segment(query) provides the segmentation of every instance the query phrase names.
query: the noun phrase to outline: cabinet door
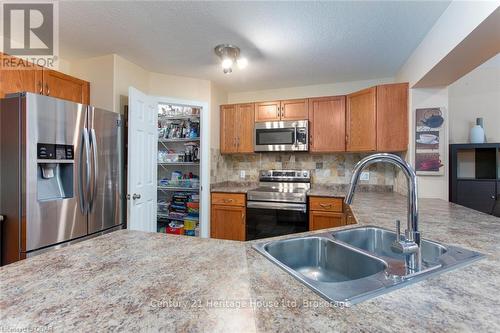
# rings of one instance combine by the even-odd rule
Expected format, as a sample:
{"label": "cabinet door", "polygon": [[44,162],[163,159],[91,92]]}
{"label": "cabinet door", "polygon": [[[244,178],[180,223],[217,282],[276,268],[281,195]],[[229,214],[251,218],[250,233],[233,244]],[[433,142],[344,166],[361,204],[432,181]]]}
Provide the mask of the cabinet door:
{"label": "cabinet door", "polygon": [[345,151],[345,96],[338,96],[336,97],[315,98],[309,99],[310,142],[310,152],[340,152]]}
{"label": "cabinet door", "polygon": [[496,186],[495,181],[487,181],[481,180],[477,181],[469,180],[459,180],[457,183],[457,198],[456,203],[463,206],[489,214],[493,213],[496,202]]}
{"label": "cabinet door", "polygon": [[376,148],[376,87],[373,87],[348,95],[346,101],[347,105],[346,138],[346,150],[355,152],[360,151],[374,151]]}
{"label": "cabinet door", "polygon": [[71,76],[52,70],[43,68],[43,84],[44,94],[54,97],[68,100],[79,103],[88,104],[90,103],[89,93],[90,95],[89,83]]}
{"label": "cabinet door", "polygon": [[280,101],[273,101],[271,102],[263,102],[255,104],[255,122],[272,121],[280,121]]}
{"label": "cabinet door", "polygon": [[287,100],[281,101],[281,120],[308,120],[308,103],[307,99],[295,99],[293,100]]}
{"label": "cabinet door", "polygon": [[222,154],[235,153],[237,152],[237,131],[235,127],[236,126],[237,110],[237,105],[221,105],[220,110],[220,150]]}
{"label": "cabinet door", "polygon": [[248,103],[246,104],[239,104],[237,107],[237,123],[239,129],[237,135],[237,149],[239,153],[254,153],[254,122],[255,117],[254,112],[254,103]]}
{"label": "cabinet door", "polygon": [[493,215],[499,217],[500,217],[500,181],[497,181],[496,188],[496,194],[495,203],[493,211]]}
{"label": "cabinet door", "polygon": [[245,207],[228,206],[218,205],[212,205],[211,212],[211,238],[245,241]]}
{"label": "cabinet door", "polygon": [[4,98],[7,94],[21,92],[25,92],[40,93],[42,86],[42,71],[41,67],[32,64],[21,59],[0,53],[0,98]]}
{"label": "cabinet door", "polygon": [[311,231],[342,226],[345,225],[345,219],[343,213],[337,213],[321,211],[310,211],[309,216],[309,228]]}
{"label": "cabinet door", "polygon": [[377,86],[377,105],[376,109],[377,115],[377,151],[386,151],[390,152],[397,151],[406,151],[408,147],[408,83],[392,84]]}

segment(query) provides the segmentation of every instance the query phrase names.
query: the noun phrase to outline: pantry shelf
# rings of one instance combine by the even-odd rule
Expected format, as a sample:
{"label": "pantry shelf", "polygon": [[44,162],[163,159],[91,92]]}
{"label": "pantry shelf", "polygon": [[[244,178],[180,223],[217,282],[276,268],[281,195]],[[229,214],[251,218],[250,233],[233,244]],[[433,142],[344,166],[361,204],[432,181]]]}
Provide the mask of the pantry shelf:
{"label": "pantry shelf", "polygon": [[180,142],[191,142],[200,141],[200,138],[198,137],[196,138],[183,138],[167,139],[163,139],[159,138],[158,141],[159,143],[163,143]]}
{"label": "pantry shelf", "polygon": [[194,192],[198,192],[201,190],[198,188],[193,188],[179,187],[161,186],[157,186],[157,189],[163,191],[177,191]]}
{"label": "pantry shelf", "polygon": [[192,119],[196,120],[201,118],[200,117],[199,115],[181,115],[177,116],[159,116],[158,118],[161,120],[183,120]]}
{"label": "pantry shelf", "polygon": [[199,164],[199,162],[158,162],[158,165],[161,166],[170,166],[168,165],[176,166],[181,165],[194,166],[198,166]]}

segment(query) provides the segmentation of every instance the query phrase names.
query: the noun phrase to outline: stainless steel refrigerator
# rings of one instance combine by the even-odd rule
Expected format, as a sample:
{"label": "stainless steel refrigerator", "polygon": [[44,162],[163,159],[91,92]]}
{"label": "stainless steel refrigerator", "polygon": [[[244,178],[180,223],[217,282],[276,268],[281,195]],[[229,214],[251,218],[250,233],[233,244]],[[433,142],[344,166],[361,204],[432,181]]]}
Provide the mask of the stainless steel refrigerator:
{"label": "stainless steel refrigerator", "polygon": [[123,132],[121,115],[89,106],[41,95],[29,93],[19,93],[0,100],[0,214],[4,216],[2,228],[2,264],[7,264],[47,250],[120,228],[124,225],[124,201]]}

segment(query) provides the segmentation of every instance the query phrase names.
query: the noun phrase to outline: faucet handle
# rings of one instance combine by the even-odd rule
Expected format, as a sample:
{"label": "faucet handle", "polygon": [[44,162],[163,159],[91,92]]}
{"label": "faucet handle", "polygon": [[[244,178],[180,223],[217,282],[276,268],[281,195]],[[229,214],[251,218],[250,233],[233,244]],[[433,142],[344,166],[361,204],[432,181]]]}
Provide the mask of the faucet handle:
{"label": "faucet handle", "polygon": [[396,242],[400,242],[401,240],[401,231],[400,220],[398,220],[400,219],[396,220]]}

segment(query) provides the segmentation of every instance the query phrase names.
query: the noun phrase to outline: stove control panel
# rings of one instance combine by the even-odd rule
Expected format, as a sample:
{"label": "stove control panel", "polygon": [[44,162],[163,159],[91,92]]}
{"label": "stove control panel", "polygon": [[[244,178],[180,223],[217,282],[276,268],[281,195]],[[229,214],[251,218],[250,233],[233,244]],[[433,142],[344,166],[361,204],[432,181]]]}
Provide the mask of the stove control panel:
{"label": "stove control panel", "polygon": [[306,181],[310,180],[310,170],[261,170],[260,173],[260,178],[261,180],[265,179],[270,180],[274,179],[278,180],[301,181]]}

